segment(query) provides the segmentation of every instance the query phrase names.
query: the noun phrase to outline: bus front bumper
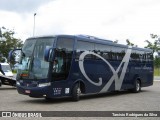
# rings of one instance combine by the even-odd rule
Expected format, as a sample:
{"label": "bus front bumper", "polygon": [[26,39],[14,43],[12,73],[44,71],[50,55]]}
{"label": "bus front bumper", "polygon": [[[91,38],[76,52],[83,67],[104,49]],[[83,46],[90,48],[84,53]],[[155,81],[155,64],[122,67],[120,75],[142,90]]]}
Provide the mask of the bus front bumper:
{"label": "bus front bumper", "polygon": [[31,87],[21,86],[17,85],[17,90],[19,94],[28,95],[31,97],[40,98],[42,97],[46,97],[50,96],[49,93],[49,86],[43,87]]}

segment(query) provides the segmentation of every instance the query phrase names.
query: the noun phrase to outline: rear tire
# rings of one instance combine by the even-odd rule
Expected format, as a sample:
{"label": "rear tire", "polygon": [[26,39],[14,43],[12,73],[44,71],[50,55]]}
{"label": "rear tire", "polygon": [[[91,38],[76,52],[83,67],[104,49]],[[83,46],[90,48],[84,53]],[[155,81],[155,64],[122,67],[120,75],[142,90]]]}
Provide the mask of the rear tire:
{"label": "rear tire", "polygon": [[79,101],[80,95],[81,93],[80,84],[76,83],[78,84],[75,84],[72,90],[72,100],[75,101]]}
{"label": "rear tire", "polygon": [[141,84],[139,80],[136,80],[134,85],[134,89],[133,87],[132,92],[137,93],[141,91]]}

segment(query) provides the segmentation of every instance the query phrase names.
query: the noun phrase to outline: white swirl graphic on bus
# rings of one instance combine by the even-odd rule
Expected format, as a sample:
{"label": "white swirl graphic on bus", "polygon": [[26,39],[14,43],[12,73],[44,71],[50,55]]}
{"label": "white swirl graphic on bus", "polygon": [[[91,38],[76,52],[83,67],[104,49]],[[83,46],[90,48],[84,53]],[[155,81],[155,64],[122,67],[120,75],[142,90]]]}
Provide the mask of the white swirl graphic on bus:
{"label": "white swirl graphic on bus", "polygon": [[[102,89],[100,92],[104,92],[107,91],[113,82],[114,80],[115,82],[115,90],[120,90],[122,85],[123,80],[127,69],[131,53],[131,49],[132,51],[131,47],[129,48],[128,48],[124,57],[117,69],[116,71],[111,64],[105,59],[99,55],[93,52],[87,51],[84,52],[80,55],[79,60],[79,67],[82,73],[87,80],[91,83],[97,86],[101,86],[102,84],[102,78],[99,78],[99,82],[96,82],[98,83],[92,81],[87,75],[84,68],[84,62],[83,64],[85,56],[90,54],[93,55],[94,55],[103,60],[110,68],[113,73],[113,75],[110,79]],[[118,72],[119,72],[122,65],[123,65],[123,66],[120,77],[118,77]]]}

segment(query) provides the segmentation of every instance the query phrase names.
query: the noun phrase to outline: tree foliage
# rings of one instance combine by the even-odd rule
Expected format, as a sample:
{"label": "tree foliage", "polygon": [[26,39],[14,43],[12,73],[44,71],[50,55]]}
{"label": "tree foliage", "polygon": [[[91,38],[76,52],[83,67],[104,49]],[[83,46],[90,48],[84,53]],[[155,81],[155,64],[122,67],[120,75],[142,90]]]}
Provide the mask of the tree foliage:
{"label": "tree foliage", "polygon": [[[150,34],[150,35],[152,39],[153,40],[155,41],[151,42],[148,40],[144,41],[147,42],[147,43],[149,45],[145,46],[145,48],[149,48],[153,50],[153,52],[158,52],[159,54],[160,50],[160,37],[158,35],[154,34]],[[155,55],[154,61],[154,65],[156,68],[160,68],[160,57],[156,56]]]}
{"label": "tree foliage", "polygon": [[132,46],[134,46],[134,44],[129,41],[131,40],[127,39],[126,38],[127,45]]}
{"label": "tree foliage", "polygon": [[154,61],[154,65],[156,68],[160,68],[160,58],[156,57],[155,57]]}
{"label": "tree foliage", "polygon": [[149,48],[153,50],[153,52],[158,52],[160,49],[160,43],[158,35],[152,34],[150,34],[151,38],[155,41],[153,43],[148,40],[145,40],[145,43],[146,41],[148,45],[146,46],[145,47],[145,48]]}
{"label": "tree foliage", "polygon": [[153,43],[148,40],[144,41],[147,42],[148,45],[144,47],[146,48],[149,48],[153,50],[153,52],[160,50],[158,46],[158,42],[157,41],[153,41],[155,42]]}
{"label": "tree foliage", "polygon": [[23,41],[14,37],[15,32],[13,31],[15,30],[9,30],[3,27],[2,29],[6,32],[2,33],[2,38],[3,36],[6,40],[5,41],[1,41],[0,44],[0,62],[4,62],[4,58],[8,58],[8,55],[9,51],[15,48],[21,48],[23,45]]}

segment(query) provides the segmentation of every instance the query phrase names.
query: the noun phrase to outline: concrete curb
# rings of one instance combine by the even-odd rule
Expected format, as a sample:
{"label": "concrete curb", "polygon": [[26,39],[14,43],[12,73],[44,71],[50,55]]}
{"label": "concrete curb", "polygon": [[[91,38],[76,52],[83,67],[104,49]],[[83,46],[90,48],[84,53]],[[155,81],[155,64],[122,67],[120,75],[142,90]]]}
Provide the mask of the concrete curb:
{"label": "concrete curb", "polygon": [[160,80],[154,80],[154,82],[160,82]]}
{"label": "concrete curb", "polygon": [[159,81],[160,81],[160,76],[154,76],[154,80]]}

